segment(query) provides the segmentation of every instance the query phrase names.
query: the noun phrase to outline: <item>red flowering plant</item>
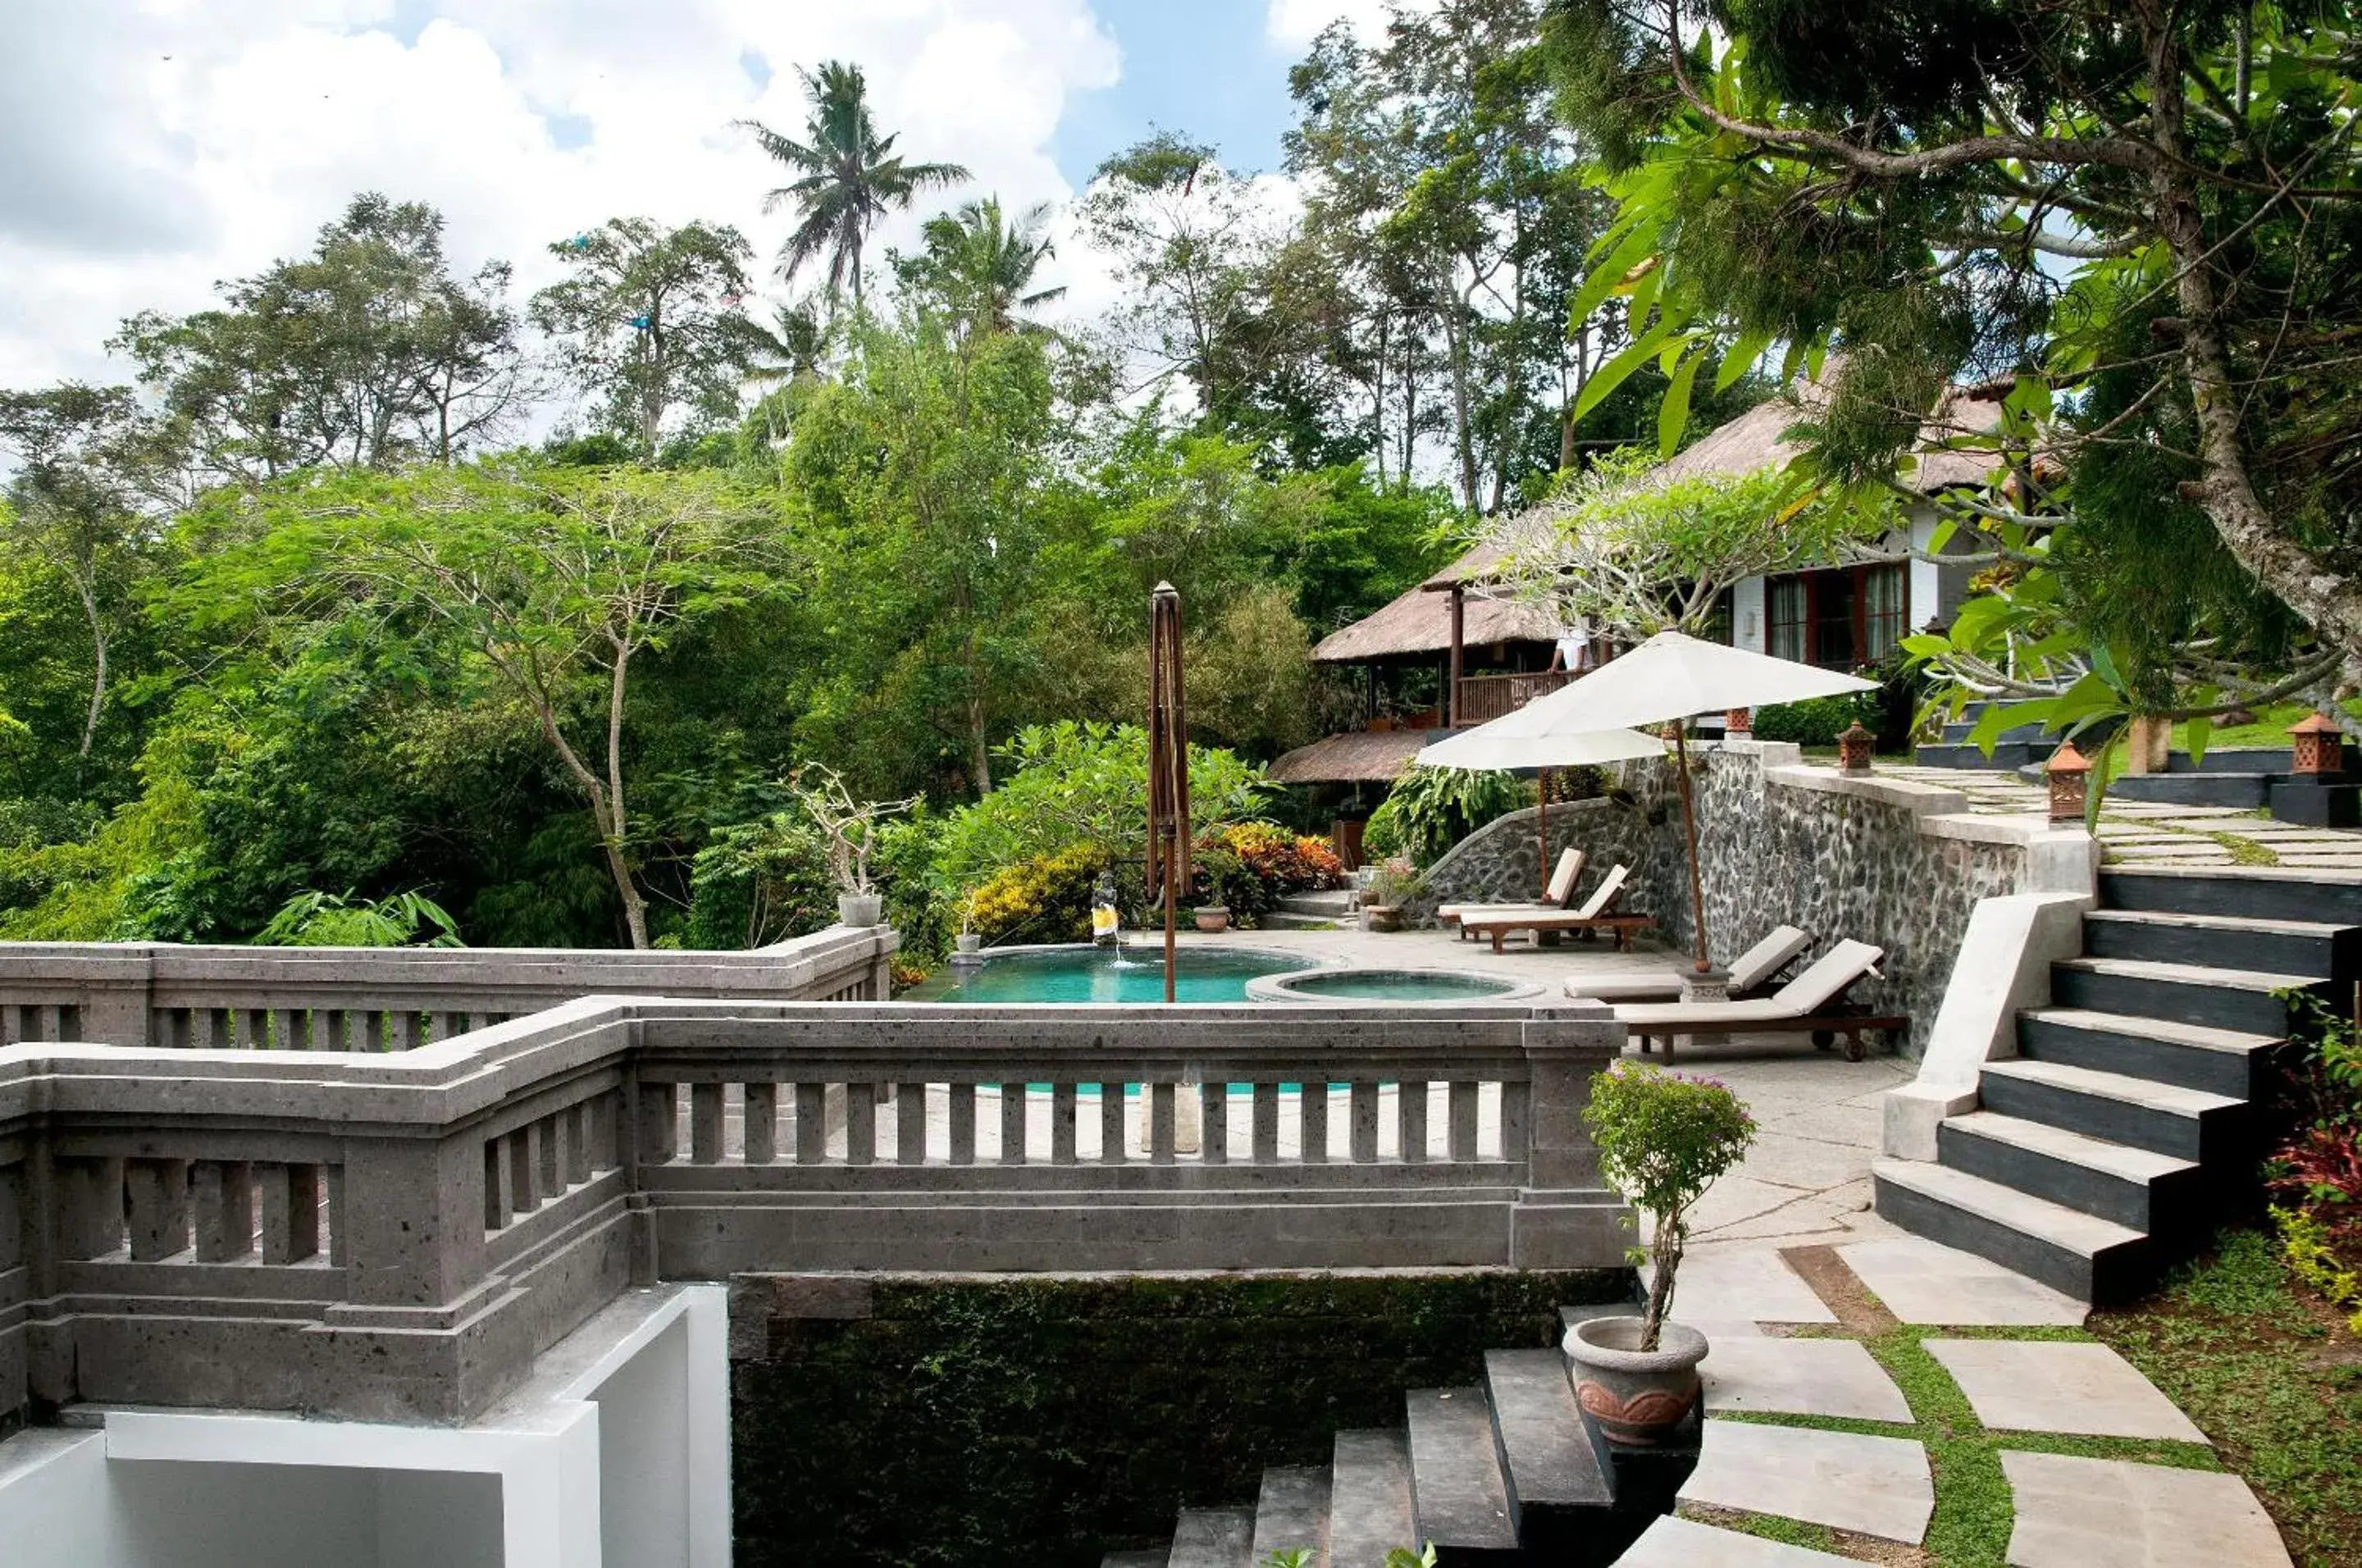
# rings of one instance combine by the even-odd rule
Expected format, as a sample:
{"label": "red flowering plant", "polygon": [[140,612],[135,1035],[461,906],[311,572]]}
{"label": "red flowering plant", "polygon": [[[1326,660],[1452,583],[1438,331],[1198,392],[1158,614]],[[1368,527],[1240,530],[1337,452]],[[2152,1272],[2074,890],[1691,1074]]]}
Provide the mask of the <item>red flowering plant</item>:
{"label": "red flowering plant", "polygon": [[2301,1051],[2292,1065],[2285,1101],[2295,1127],[2265,1165],[2266,1184],[2275,1199],[2269,1212],[2280,1240],[2283,1260],[2299,1278],[2330,1303],[2352,1314],[2352,1327],[2362,1334],[2362,1025],[2332,1012],[2316,999],[2305,998],[2301,1007],[2307,1017]]}

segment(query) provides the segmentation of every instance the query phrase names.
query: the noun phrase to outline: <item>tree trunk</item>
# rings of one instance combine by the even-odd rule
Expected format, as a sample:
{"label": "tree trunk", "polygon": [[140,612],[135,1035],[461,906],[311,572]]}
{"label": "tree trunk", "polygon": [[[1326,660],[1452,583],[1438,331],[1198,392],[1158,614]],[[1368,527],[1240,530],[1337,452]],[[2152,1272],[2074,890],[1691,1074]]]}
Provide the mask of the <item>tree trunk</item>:
{"label": "tree trunk", "polygon": [[621,739],[624,723],[629,649],[619,645],[612,669],[606,750],[608,811],[604,831],[607,856],[624,902],[626,922],[634,948],[644,951],[649,947],[646,902],[631,876],[625,856],[626,830],[626,804],[621,756]]}
{"label": "tree trunk", "polygon": [[2349,670],[2362,653],[2362,585],[2324,565],[2279,525],[2256,492],[2239,424],[2238,395],[2219,323],[2219,308],[2194,177],[2190,173],[2182,138],[2186,113],[2180,50],[2170,21],[2150,15],[2148,24],[2154,140],[2161,155],[2148,171],[2159,227],[2176,261],[2184,359],[2199,435],[2199,498],[2227,549],[2250,574],[2347,654]]}
{"label": "tree trunk", "polygon": [[968,693],[966,706],[973,777],[980,797],[989,795],[993,789],[989,760],[988,718],[978,652],[975,634],[970,630],[966,651],[968,680]]}
{"label": "tree trunk", "polygon": [[1445,317],[1445,323],[1454,407],[1455,436],[1464,508],[1472,517],[1479,511],[1478,480],[1473,440],[1464,311],[1464,303],[1455,293]]}

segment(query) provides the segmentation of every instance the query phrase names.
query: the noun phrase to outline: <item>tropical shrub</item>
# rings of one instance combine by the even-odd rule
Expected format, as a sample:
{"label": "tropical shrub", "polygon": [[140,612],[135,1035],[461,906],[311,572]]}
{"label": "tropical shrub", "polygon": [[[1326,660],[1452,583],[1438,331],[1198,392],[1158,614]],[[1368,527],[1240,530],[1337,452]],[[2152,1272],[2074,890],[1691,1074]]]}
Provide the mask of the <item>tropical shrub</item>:
{"label": "tropical shrub", "polygon": [[1649,1065],[1619,1061],[1592,1080],[1591,1098],[1584,1111],[1606,1177],[1652,1220],[1651,1241],[1646,1248],[1634,1248],[1634,1261],[1653,1263],[1653,1277],[1645,1309],[1640,1351],[1657,1350],[1662,1323],[1670,1310],[1688,1231],[1688,1213],[1711,1183],[1738,1162],[1752,1141],[1757,1128],[1747,1108],[1727,1087],[1714,1079],[1673,1074]]}
{"label": "tropical shrub", "polygon": [[1197,845],[1198,890],[1210,896],[1212,889],[1209,871],[1218,866],[1221,873],[1221,898],[1237,925],[1259,926],[1286,895],[1341,887],[1344,875],[1341,862],[1325,839],[1297,834],[1269,823],[1236,823],[1200,836]]}
{"label": "tropical shrub", "polygon": [[1094,886],[1102,874],[1113,870],[1119,886],[1119,906],[1129,919],[1137,919],[1143,902],[1139,862],[1115,863],[1098,845],[1079,844],[1013,864],[984,880],[969,894],[969,924],[988,946],[1014,943],[1054,943],[1089,940]]}
{"label": "tropical shrub", "polygon": [[1857,721],[1874,730],[1880,716],[1873,693],[1836,695],[1765,707],[1756,712],[1752,734],[1757,740],[1786,742],[1811,747],[1836,746],[1839,735]]}
{"label": "tropical shrub", "polygon": [[1432,864],[1449,849],[1481,826],[1528,803],[1529,789],[1512,775],[1506,773],[1414,767],[1404,773],[1364,826],[1364,851],[1379,858],[1401,854],[1421,868]]}
{"label": "tropical shrub", "polygon": [[830,861],[830,846],[818,827],[800,812],[780,812],[756,821],[721,828],[692,860],[690,879],[690,910],[677,938],[681,946],[698,949],[751,949],[821,930],[834,922],[836,885]]}
{"label": "tropical shrub", "polygon": [[349,891],[341,895],[309,890],[291,898],[252,939],[253,944],[280,946],[455,947],[463,945],[454,918],[433,900],[415,891],[393,895],[381,900],[356,900]]}
{"label": "tropical shrub", "polygon": [[2283,1260],[2300,1280],[2333,1305],[2352,1314],[2356,1332],[2362,1332],[2362,1028],[2312,999],[2300,1056],[2290,1069],[2286,1099],[2294,1128],[2266,1165],[2266,1178],[2277,1201],[2269,1210],[2280,1241]]}

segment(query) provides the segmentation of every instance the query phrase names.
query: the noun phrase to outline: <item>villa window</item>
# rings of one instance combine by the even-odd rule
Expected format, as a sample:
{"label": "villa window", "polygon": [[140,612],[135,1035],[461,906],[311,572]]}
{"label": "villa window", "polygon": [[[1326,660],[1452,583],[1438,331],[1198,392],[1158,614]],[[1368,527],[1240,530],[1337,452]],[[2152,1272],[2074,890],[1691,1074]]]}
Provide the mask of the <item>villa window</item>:
{"label": "villa window", "polygon": [[1895,648],[1905,631],[1908,583],[1904,566],[1898,562],[1863,568],[1861,588],[1863,632],[1862,655],[1864,662],[1875,663]]}
{"label": "villa window", "polygon": [[1766,584],[1767,650],[1775,657],[1837,669],[1850,669],[1876,662],[1893,649],[1905,633],[1908,612],[1908,576],[1902,563],[1882,564],[1816,570],[1771,579]]}
{"label": "villa window", "polygon": [[1799,662],[1807,662],[1807,591],[1805,578],[1795,576],[1773,579],[1767,583],[1768,652],[1772,656]]}

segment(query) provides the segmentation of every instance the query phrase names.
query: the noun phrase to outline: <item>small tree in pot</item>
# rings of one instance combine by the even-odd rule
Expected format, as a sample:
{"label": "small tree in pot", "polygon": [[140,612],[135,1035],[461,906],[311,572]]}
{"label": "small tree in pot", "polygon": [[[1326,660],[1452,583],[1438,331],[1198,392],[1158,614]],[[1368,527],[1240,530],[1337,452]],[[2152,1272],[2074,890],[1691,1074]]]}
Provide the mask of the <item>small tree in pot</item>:
{"label": "small tree in pot", "polygon": [[882,900],[872,885],[869,869],[880,823],[911,810],[916,799],[888,802],[854,801],[839,772],[819,764],[798,770],[789,781],[797,801],[825,836],[831,874],[838,888],[839,922],[849,926],[877,926],[882,919]]}
{"label": "small tree in pot", "polygon": [[1578,1398],[1611,1440],[1640,1446],[1661,1442],[1682,1422],[1699,1396],[1698,1365],[1709,1349],[1703,1334],[1669,1320],[1692,1209],[1712,1182],[1740,1161],[1757,1129],[1746,1107],[1728,1088],[1714,1079],[1682,1076],[1645,1065],[1620,1062],[1595,1077],[1584,1116],[1598,1152],[1603,1174],[1650,1219],[1650,1242],[1633,1250],[1633,1262],[1651,1264],[1650,1285],[1642,1316],[1594,1319],[1578,1324],[1570,1333],[1566,1352],[1575,1369]]}

